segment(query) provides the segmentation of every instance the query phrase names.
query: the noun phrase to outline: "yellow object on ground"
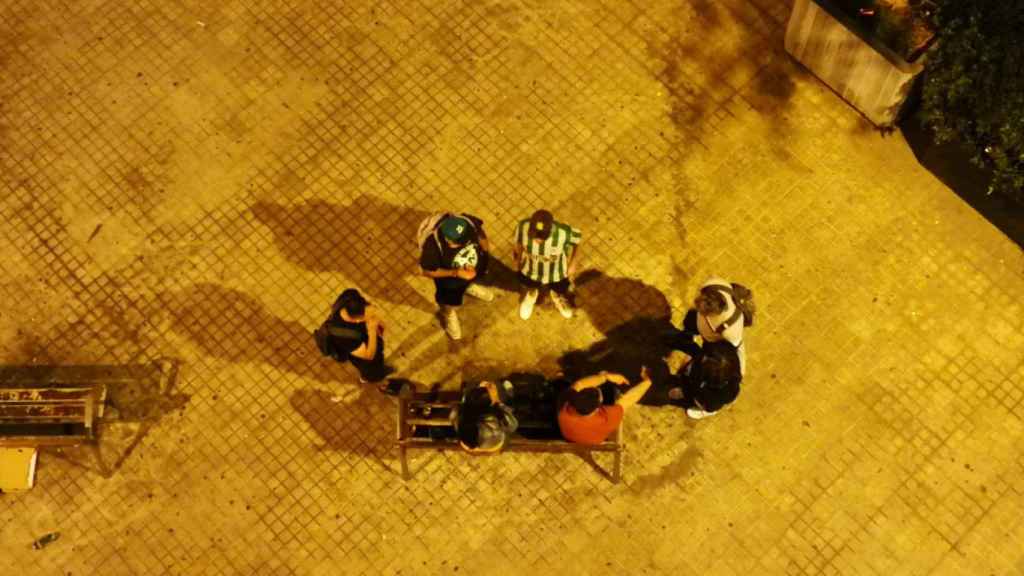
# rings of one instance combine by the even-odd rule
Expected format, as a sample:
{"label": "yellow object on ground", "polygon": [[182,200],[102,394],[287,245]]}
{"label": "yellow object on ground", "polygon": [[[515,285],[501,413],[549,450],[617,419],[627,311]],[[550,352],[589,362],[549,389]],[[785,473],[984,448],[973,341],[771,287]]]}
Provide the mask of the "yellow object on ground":
{"label": "yellow object on ground", "polygon": [[5,492],[23,490],[27,490],[33,487],[38,453],[37,448],[0,448],[0,491]]}

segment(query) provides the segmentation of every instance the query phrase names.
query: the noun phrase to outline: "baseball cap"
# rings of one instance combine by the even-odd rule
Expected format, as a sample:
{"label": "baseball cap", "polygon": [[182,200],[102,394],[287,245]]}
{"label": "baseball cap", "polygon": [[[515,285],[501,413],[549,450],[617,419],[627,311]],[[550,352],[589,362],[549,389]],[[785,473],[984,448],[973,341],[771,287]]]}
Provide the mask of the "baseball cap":
{"label": "baseball cap", "polygon": [[465,237],[470,228],[470,223],[464,218],[456,216],[448,216],[441,222],[440,229],[443,236],[447,239],[454,242],[461,242]]}
{"label": "baseball cap", "polygon": [[550,236],[553,226],[553,215],[549,211],[541,209],[534,212],[529,221],[529,238],[542,240],[546,239]]}

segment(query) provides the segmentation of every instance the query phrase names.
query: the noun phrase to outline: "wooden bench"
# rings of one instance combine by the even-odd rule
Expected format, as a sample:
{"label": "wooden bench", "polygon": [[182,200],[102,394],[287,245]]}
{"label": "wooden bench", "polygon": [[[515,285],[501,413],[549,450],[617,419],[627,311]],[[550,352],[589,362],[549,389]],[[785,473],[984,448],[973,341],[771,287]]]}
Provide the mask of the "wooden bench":
{"label": "wooden bench", "polygon": [[103,417],[110,389],[123,389],[142,382],[161,381],[166,367],[158,361],[151,364],[125,365],[0,365],[0,448],[65,448],[88,444],[101,475],[108,478],[111,473],[102,457],[97,439],[97,422]]}
{"label": "wooden bench", "polygon": [[102,417],[106,395],[106,385],[101,382],[84,382],[80,383],[52,377],[55,371],[52,367],[22,367],[2,366],[0,370],[0,447],[24,447],[73,446],[94,441],[96,419]]}
{"label": "wooden bench", "polygon": [[[462,450],[450,418],[453,409],[458,406],[461,396],[458,392],[416,393],[407,387],[399,393],[396,423],[397,429],[397,442],[402,478],[407,481],[410,477],[406,453],[411,449]],[[623,454],[625,449],[623,438],[623,425],[619,426],[611,438],[599,445],[591,446],[568,442],[562,438],[554,420],[539,421],[520,418],[518,431],[507,439],[502,451],[509,452],[559,453],[568,452],[579,454],[593,464],[591,452],[609,452],[614,454],[614,461],[610,479],[614,484],[621,480]]]}

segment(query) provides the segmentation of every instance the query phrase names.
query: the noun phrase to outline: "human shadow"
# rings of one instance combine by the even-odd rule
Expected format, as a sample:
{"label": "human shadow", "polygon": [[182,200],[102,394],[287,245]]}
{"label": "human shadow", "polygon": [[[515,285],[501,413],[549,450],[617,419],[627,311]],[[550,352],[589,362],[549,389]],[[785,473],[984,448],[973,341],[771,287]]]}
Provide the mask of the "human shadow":
{"label": "human shadow", "polygon": [[[320,355],[314,343],[311,330],[298,322],[281,319],[267,311],[262,303],[247,293],[210,283],[199,283],[180,291],[163,293],[158,297],[169,314],[173,329],[191,339],[205,354],[234,363],[251,362],[265,363],[278,369],[323,382],[336,382],[345,378],[349,369]],[[350,376],[354,379],[354,372],[348,372]]]}
{"label": "human shadow", "polygon": [[622,374],[632,381],[639,380],[643,365],[649,368],[654,385],[641,402],[648,404],[660,405],[668,401],[667,390],[671,385],[672,376],[665,359],[670,350],[663,336],[672,329],[670,303],[660,290],[635,279],[612,277],[596,270],[586,270],[576,280],[576,304],[588,316],[594,327],[604,334],[604,339],[584,349],[572,350],[559,357],[558,363],[567,379],[573,380],[604,370]]}
{"label": "human shadow", "polygon": [[518,271],[501,260],[491,253],[489,259],[489,263],[487,271],[478,281],[481,285],[492,287],[503,291],[516,292],[520,291],[520,285]]}
{"label": "human shadow", "polygon": [[419,252],[415,245],[415,235],[419,225],[431,213],[387,202],[369,195],[361,195],[345,205],[328,203],[322,200],[313,200],[300,204],[286,205],[263,201],[256,203],[250,210],[256,219],[273,231],[275,243],[285,257],[310,271],[340,273],[370,296],[428,311],[434,310],[434,303],[416,291],[410,280],[429,282],[418,274]]}
{"label": "human shadow", "polygon": [[354,392],[352,398],[343,398],[338,402],[334,402],[335,393],[326,390],[311,388],[297,390],[289,397],[289,402],[299,415],[304,418],[323,443],[315,447],[321,451],[338,452],[371,459],[387,470],[393,469],[383,461],[390,453],[394,444],[395,402],[371,387],[363,387]]}

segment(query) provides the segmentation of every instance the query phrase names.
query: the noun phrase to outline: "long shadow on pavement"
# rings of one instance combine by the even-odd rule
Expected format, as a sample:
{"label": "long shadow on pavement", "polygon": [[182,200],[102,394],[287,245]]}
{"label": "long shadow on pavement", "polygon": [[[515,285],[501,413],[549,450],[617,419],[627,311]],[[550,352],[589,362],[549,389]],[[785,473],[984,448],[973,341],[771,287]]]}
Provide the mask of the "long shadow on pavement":
{"label": "long shadow on pavement", "polygon": [[671,327],[671,306],[661,290],[635,279],[611,277],[595,269],[582,272],[576,282],[576,303],[597,329],[605,335],[604,339],[582,350],[573,350],[560,357],[558,363],[567,379],[573,380],[603,370],[621,373],[632,381],[639,380],[642,366],[647,366],[651,371],[654,384],[642,402],[646,404],[660,404],[659,399],[665,396],[671,377],[665,358],[669,351],[661,336]]}
{"label": "long shadow on pavement", "polygon": [[409,281],[418,277],[418,251],[415,246],[415,233],[420,224],[430,213],[390,203],[364,194],[345,205],[333,204],[318,199],[293,206],[260,201],[252,207],[253,215],[273,232],[276,245],[288,259],[311,271],[340,273],[366,293],[370,299],[378,298],[428,311],[434,310],[433,303],[413,289]]}
{"label": "long shadow on pavement", "polygon": [[162,294],[161,301],[170,314],[173,328],[193,341],[208,355],[231,362],[262,362],[279,369],[327,383],[347,380],[355,381],[354,374],[331,360],[321,357],[314,344],[310,330],[298,322],[281,319],[270,313],[260,301],[246,293],[215,284],[200,283],[181,291]]}

